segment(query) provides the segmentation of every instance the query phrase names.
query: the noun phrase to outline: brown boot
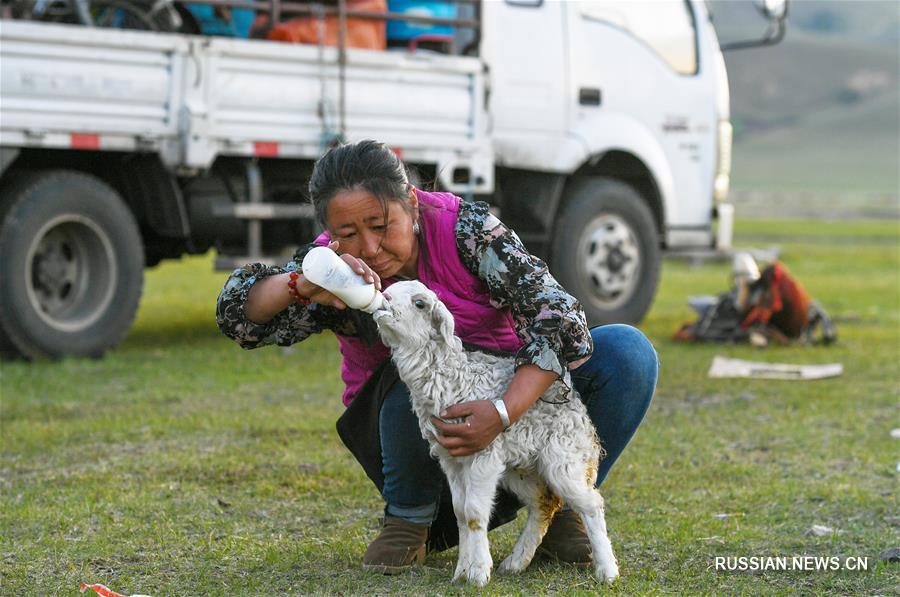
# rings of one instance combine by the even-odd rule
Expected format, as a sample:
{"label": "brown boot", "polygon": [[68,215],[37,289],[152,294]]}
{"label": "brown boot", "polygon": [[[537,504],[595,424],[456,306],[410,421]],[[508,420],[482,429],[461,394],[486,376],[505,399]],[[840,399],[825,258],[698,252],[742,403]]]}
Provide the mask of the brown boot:
{"label": "brown boot", "polygon": [[386,516],[379,536],[368,546],[363,559],[363,570],[389,575],[399,574],[424,561],[426,550],[426,542],[430,525],[421,525],[412,523],[400,518],[390,516]]}
{"label": "brown boot", "polygon": [[559,562],[569,563],[580,567],[587,567],[592,565],[592,552],[589,540],[580,516],[577,512],[570,510],[557,512],[537,551],[537,554]]}

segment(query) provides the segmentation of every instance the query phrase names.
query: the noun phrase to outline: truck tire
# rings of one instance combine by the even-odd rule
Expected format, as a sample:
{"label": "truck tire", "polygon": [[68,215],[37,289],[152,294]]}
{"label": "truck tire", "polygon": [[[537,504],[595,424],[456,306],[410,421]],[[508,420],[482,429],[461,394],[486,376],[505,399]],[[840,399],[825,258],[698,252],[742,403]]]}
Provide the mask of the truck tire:
{"label": "truck tire", "polygon": [[20,359],[22,356],[10,339],[4,330],[0,326],[0,360],[13,360]]}
{"label": "truck tire", "polygon": [[[12,342],[0,323],[0,360],[11,360],[23,357]],[[15,192],[15,182],[10,182],[11,177],[7,177],[0,189],[0,224],[4,220],[6,211],[8,211],[9,201],[3,201],[5,197],[9,196],[10,192]],[[2,271],[0,274],[0,283],[2,283],[3,277]]]}
{"label": "truck tire", "polygon": [[0,292],[0,331],[21,355],[29,359],[56,358],[69,355],[97,357],[123,340],[135,316],[143,285],[144,254],[141,236],[134,216],[116,192],[106,182],[77,171],[53,170],[26,175],[5,189],[0,204],[0,271],[4,272]]}
{"label": "truck tire", "polygon": [[561,284],[581,302],[590,325],[614,323],[638,324],[650,308],[657,288],[661,258],[657,230],[652,213],[641,195],[630,186],[618,180],[599,177],[576,180],[567,190],[567,196],[554,230],[551,257],[551,270]]}

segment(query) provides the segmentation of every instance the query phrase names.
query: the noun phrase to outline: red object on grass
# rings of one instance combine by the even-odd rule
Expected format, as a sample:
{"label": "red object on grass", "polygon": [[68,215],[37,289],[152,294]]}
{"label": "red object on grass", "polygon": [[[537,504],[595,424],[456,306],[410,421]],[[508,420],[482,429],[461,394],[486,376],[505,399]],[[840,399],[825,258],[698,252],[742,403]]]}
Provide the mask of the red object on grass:
{"label": "red object on grass", "polygon": [[79,592],[84,593],[89,588],[96,592],[96,593],[102,597],[150,597],[145,595],[137,595],[137,594],[129,596],[118,593],[101,584],[88,585],[87,583],[82,582]]}
{"label": "red object on grass", "polygon": [[753,284],[763,284],[764,291],[757,305],[752,308],[741,323],[741,328],[745,330],[754,325],[770,325],[791,338],[798,338],[809,323],[809,308],[813,301],[800,283],[795,279],[781,262],[775,261],[762,271],[759,281]]}

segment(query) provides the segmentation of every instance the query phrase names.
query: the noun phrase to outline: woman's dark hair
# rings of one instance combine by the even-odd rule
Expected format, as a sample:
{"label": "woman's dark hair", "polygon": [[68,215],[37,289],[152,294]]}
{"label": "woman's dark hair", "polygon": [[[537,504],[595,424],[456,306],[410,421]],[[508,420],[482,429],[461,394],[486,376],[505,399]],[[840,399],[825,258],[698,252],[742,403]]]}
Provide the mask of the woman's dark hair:
{"label": "woman's dark hair", "polygon": [[330,150],[316,162],[309,183],[309,196],[315,210],[316,219],[323,228],[327,226],[326,218],[328,205],[335,195],[342,191],[365,190],[377,198],[386,210],[388,201],[398,201],[408,210],[407,196],[409,185],[407,172],[403,163],[395,153],[382,143],[372,140],[364,140],[354,143],[341,145]]}

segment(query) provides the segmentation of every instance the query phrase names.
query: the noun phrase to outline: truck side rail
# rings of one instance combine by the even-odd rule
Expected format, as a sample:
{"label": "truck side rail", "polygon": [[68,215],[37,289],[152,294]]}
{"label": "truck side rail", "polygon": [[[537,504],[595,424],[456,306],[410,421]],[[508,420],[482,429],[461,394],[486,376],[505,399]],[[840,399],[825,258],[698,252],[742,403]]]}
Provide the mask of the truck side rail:
{"label": "truck side rail", "polygon": [[[446,186],[458,192],[485,192],[493,187],[493,165],[485,132],[483,68],[477,58],[432,52],[383,52],[346,47],[346,36],[341,35],[336,48],[313,44],[288,44],[220,37],[156,34],[152,32],[82,27],[12,19],[0,31],[4,62],[3,119],[0,142],[11,147],[157,152],[168,167],[207,168],[220,155],[314,159],[329,145],[360,136],[380,138],[402,151],[407,161],[434,164]],[[344,15],[342,32],[348,17],[383,20],[394,18],[430,24],[449,24],[479,29],[478,0],[446,0],[476,7],[476,19],[461,19],[347,10],[348,0],[338,0],[335,4],[234,0],[199,0],[197,4],[250,8],[285,19],[293,15]],[[153,75],[152,89],[140,90],[149,73]],[[62,72],[56,56],[70,63],[69,72]]]}

